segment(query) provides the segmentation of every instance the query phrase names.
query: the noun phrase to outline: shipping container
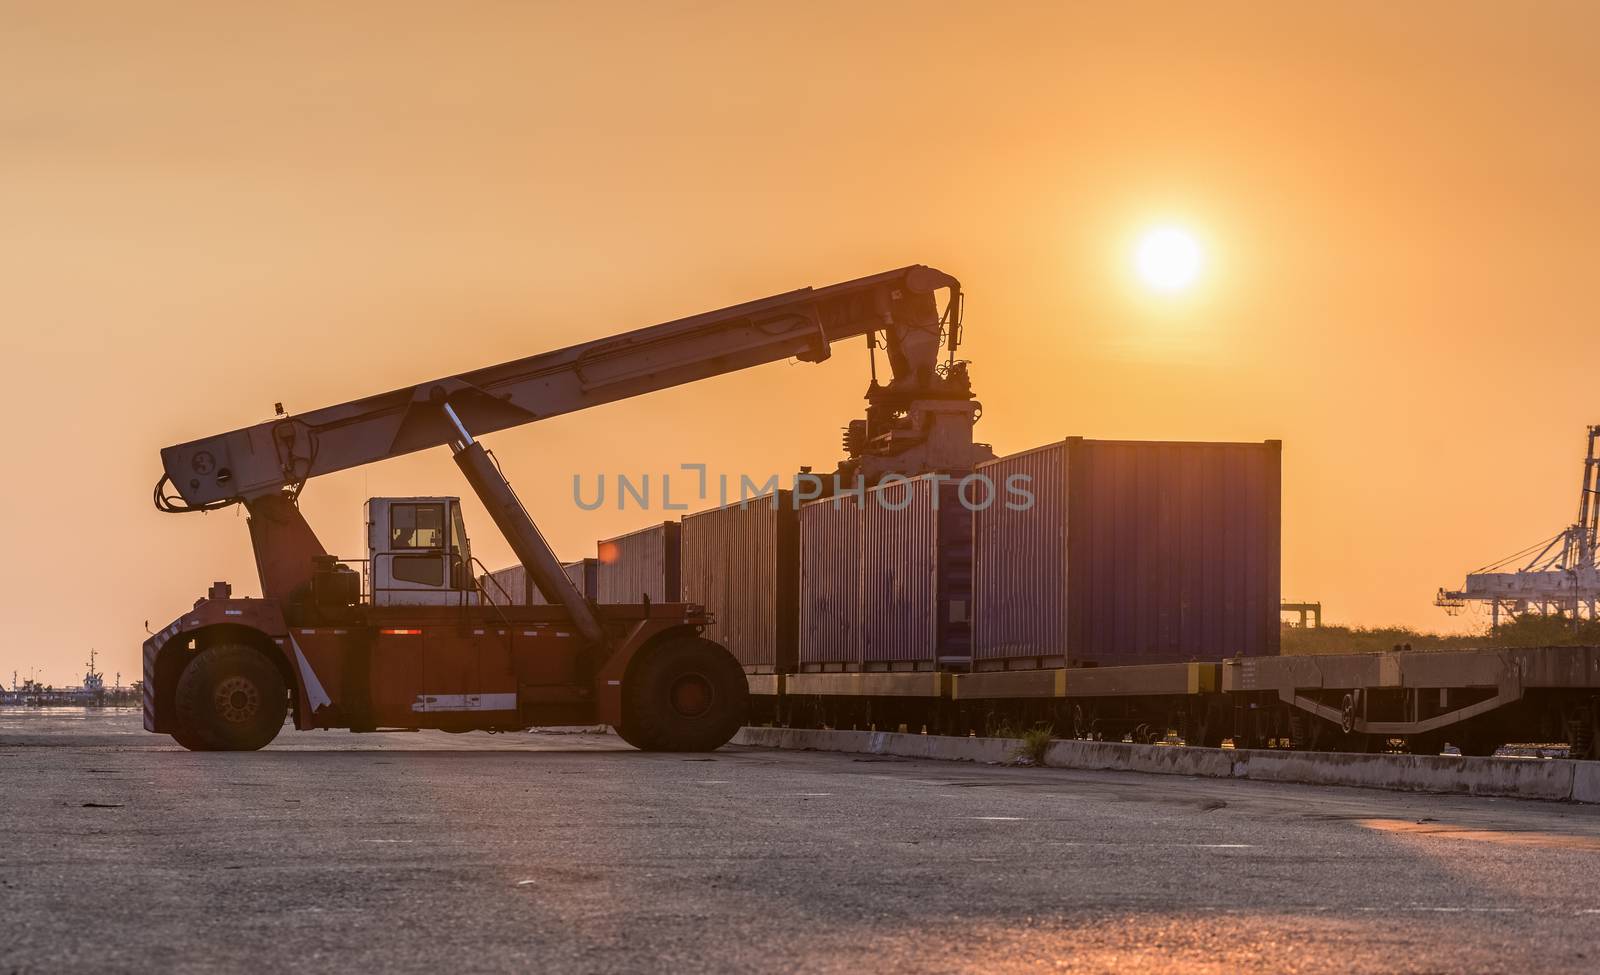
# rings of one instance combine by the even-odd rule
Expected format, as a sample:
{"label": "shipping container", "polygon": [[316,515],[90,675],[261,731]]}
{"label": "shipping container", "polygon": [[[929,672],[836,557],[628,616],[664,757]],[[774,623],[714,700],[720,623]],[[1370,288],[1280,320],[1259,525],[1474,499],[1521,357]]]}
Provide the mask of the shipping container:
{"label": "shipping container", "polygon": [[921,477],[898,480],[868,490],[862,495],[845,494],[803,506],[800,513],[800,670],[814,672],[864,670],[931,670],[943,666],[961,667],[970,662],[971,515],[960,502],[957,484],[948,478]]}
{"label": "shipping container", "polygon": [[596,601],[601,604],[680,601],[680,525],[676,522],[668,521],[597,543]]}
{"label": "shipping container", "polygon": [[958,484],[947,477],[926,476],[884,484],[866,491],[860,506],[860,652],[863,669],[930,669],[965,665],[971,662],[970,610],[972,553],[972,513],[961,503]]}
{"label": "shipping container", "polygon": [[781,491],[683,517],[681,524],[681,600],[702,605],[714,614],[714,620],[704,634],[729,649],[749,673],[788,673],[794,669],[797,642],[796,617],[798,582],[798,516],[791,491]]}
{"label": "shipping container", "polygon": [[1277,654],[1279,648],[1280,486],[1281,443],[1201,443],[1102,441],[1073,438],[981,464],[975,471],[993,485],[993,501],[974,513],[974,653],[977,669],[1145,664]]}
{"label": "shipping container", "polygon": [[[519,564],[488,573],[479,580],[492,601],[517,605],[544,605],[548,602],[529,577],[524,567]],[[563,563],[562,568],[567,577],[587,599],[595,599],[597,559],[586,558],[576,561]]]}
{"label": "shipping container", "polygon": [[800,560],[799,583],[799,665],[802,670],[853,669],[860,664],[860,511],[853,494],[802,504],[798,515]]}

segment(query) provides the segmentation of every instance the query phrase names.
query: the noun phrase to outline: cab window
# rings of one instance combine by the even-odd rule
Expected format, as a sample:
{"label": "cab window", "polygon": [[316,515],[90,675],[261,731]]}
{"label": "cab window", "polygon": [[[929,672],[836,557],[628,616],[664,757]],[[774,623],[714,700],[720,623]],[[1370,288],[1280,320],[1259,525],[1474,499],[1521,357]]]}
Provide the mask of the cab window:
{"label": "cab window", "polygon": [[445,542],[445,532],[444,505],[440,503],[424,504],[392,504],[390,511],[390,549],[443,549]]}
{"label": "cab window", "polygon": [[452,510],[452,535],[451,548],[460,555],[464,562],[470,558],[470,551],[460,506],[456,505]]}

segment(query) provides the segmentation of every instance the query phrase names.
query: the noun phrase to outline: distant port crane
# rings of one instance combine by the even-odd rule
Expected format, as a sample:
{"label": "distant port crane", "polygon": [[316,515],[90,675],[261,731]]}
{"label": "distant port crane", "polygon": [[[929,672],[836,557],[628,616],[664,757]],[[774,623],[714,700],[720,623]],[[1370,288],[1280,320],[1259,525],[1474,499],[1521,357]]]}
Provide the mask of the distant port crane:
{"label": "distant port crane", "polygon": [[1512,619],[1531,614],[1578,620],[1598,618],[1595,611],[1600,598],[1600,569],[1596,566],[1597,535],[1600,531],[1600,458],[1595,454],[1600,425],[1586,427],[1587,443],[1577,521],[1550,538],[1468,574],[1462,590],[1439,590],[1435,604],[1455,613],[1470,602],[1489,604],[1492,628],[1497,629],[1503,614]]}
{"label": "distant port crane", "polygon": [[1280,606],[1280,616],[1286,614],[1298,614],[1298,623],[1294,625],[1301,629],[1322,627],[1322,603],[1318,602],[1297,602],[1281,601]]}

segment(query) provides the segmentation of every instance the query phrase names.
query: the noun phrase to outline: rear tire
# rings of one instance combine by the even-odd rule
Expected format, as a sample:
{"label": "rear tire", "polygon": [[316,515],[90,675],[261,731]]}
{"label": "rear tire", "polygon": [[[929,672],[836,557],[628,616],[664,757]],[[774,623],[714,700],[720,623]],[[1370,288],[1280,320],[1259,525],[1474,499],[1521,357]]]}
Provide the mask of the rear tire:
{"label": "rear tire", "polygon": [[623,685],[623,721],[615,730],[630,745],[645,751],[701,752],[714,750],[727,743],[747,720],[749,703],[747,678],[737,660],[721,645],[700,637],[685,637],[646,649],[642,659],[635,661]]}
{"label": "rear tire", "polygon": [[199,751],[247,751],[260,749],[272,741],[282,728],[287,712],[287,687],[278,669],[259,650],[240,644],[220,644],[199,652],[188,664],[179,678],[175,694],[176,714],[179,730],[172,736],[187,749]]}

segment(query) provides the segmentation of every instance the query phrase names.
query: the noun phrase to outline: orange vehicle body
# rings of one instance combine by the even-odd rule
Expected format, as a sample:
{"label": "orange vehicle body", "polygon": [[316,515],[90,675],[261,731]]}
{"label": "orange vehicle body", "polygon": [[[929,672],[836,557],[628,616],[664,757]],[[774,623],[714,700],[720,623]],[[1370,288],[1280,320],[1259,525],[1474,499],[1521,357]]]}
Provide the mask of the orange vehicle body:
{"label": "orange vehicle body", "polygon": [[162,734],[177,731],[174,689],[191,656],[215,643],[244,643],[262,651],[279,669],[292,693],[294,726],[299,730],[345,728],[358,731],[385,729],[518,730],[538,725],[617,724],[622,720],[622,686],[635,655],[652,644],[682,635],[697,635],[708,620],[703,608],[681,604],[623,604],[603,607],[610,648],[597,648],[580,639],[560,606],[353,606],[339,622],[303,620],[292,626],[276,599],[232,598],[221,583],[188,612],[143,642],[145,730]]}

